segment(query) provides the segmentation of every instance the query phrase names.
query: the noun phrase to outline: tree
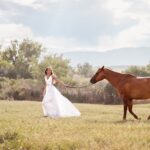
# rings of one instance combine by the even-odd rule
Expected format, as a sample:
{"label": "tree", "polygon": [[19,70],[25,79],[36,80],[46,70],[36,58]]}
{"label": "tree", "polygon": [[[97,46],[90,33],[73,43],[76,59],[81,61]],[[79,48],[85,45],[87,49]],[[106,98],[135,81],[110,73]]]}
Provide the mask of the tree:
{"label": "tree", "polygon": [[17,50],[18,45],[18,41],[14,40],[16,41],[11,41],[11,45],[2,52],[1,51],[1,55],[2,59],[8,62],[13,64],[14,62],[15,64],[15,60],[17,56],[17,54],[18,50],[17,52],[18,48]]}
{"label": "tree", "polygon": [[[47,67],[53,68],[52,69],[53,71],[56,76],[60,79],[69,78],[69,74],[71,69],[71,67],[69,65],[69,60],[65,59],[64,59],[62,55],[58,55],[54,54],[55,55],[50,55],[44,58],[43,61],[41,61],[38,65],[38,66],[33,67],[32,72],[33,77],[40,80],[43,80],[44,72]],[[70,76],[71,79],[73,77],[71,76]]]}
{"label": "tree", "polygon": [[93,67],[88,63],[84,63],[83,65],[79,64],[77,66],[77,72],[79,75],[83,75],[85,77],[91,77],[91,76],[93,73]]}
{"label": "tree", "polygon": [[0,60],[0,76],[10,77],[14,77],[14,71],[13,73],[14,67],[14,66],[6,61],[7,60]]}
{"label": "tree", "polygon": [[146,67],[146,68],[150,75],[150,62]]}
{"label": "tree", "polygon": [[21,43],[18,43],[18,41],[12,41],[9,47],[3,52],[2,53],[2,59],[8,62],[8,63],[13,65],[13,68],[14,76],[11,77],[13,78],[32,78],[31,70],[32,70],[35,65],[38,65],[38,61],[41,53],[44,49],[43,49],[41,44],[37,42],[33,42],[33,41],[28,39],[24,39]]}
{"label": "tree", "polygon": [[125,73],[129,73],[137,76],[144,76],[142,77],[146,76],[150,76],[150,71],[149,73],[146,67],[130,66],[132,67],[129,67],[126,71],[125,69]]}

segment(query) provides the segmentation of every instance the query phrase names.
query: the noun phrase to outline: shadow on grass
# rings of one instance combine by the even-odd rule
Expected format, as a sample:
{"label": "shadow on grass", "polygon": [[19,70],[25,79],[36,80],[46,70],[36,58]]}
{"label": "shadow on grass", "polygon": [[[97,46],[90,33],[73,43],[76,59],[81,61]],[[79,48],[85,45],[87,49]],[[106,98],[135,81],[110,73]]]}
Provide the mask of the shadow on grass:
{"label": "shadow on grass", "polygon": [[110,120],[103,120],[89,119],[87,119],[83,120],[87,123],[91,123],[95,124],[93,123],[97,124],[95,123],[106,124],[120,124],[133,123],[142,123],[140,122],[145,123],[150,123],[150,120],[118,120],[114,121]]}
{"label": "shadow on grass", "polygon": [[0,143],[5,143],[3,142],[8,141],[17,140],[15,139],[19,136],[18,135],[16,132],[10,133],[12,132],[7,132],[1,135],[0,136]]}

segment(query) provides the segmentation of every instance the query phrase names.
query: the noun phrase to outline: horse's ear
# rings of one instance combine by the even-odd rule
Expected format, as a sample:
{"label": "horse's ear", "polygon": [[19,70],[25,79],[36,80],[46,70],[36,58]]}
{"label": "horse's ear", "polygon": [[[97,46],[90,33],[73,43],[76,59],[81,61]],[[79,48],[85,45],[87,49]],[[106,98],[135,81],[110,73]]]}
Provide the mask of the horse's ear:
{"label": "horse's ear", "polygon": [[103,71],[104,67],[103,65],[101,69],[102,69]]}

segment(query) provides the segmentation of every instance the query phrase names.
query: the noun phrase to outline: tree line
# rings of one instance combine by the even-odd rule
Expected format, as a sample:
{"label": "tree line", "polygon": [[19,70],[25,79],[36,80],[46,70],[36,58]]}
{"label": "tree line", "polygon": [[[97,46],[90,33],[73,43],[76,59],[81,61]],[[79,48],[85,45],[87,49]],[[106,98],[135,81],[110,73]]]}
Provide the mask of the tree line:
{"label": "tree line", "polygon": [[[70,61],[62,56],[64,55],[51,54],[45,55],[46,50],[41,43],[27,39],[24,39],[21,43],[16,40],[11,42],[7,48],[0,47],[0,99],[11,99],[22,100],[26,99],[31,100],[41,100],[41,90],[44,85],[44,72],[46,67],[51,67],[58,78],[66,84],[73,85],[79,85],[88,84],[90,77],[96,72],[97,68],[90,65],[89,63],[79,64],[74,68],[70,66]],[[121,103],[121,100],[120,100],[112,86],[104,81],[86,89],[67,89],[58,85],[57,85],[63,94],[75,102],[101,103],[108,104],[114,104]],[[125,73],[130,73],[139,76],[150,76],[150,63],[149,65],[141,67],[136,66],[132,66],[123,72]]]}

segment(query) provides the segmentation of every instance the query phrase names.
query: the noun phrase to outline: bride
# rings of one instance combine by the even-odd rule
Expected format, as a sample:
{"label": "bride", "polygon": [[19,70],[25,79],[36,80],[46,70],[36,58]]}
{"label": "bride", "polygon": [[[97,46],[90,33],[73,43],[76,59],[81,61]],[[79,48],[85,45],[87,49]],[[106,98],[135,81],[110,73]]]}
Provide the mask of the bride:
{"label": "bride", "polygon": [[59,92],[53,84],[55,84],[55,82],[59,82],[53,74],[52,69],[50,68],[46,68],[45,73],[45,79],[46,85],[43,94],[42,106],[43,112],[45,117],[50,117],[54,118],[61,117],[65,117],[80,116],[80,113],[76,107],[65,97]]}

